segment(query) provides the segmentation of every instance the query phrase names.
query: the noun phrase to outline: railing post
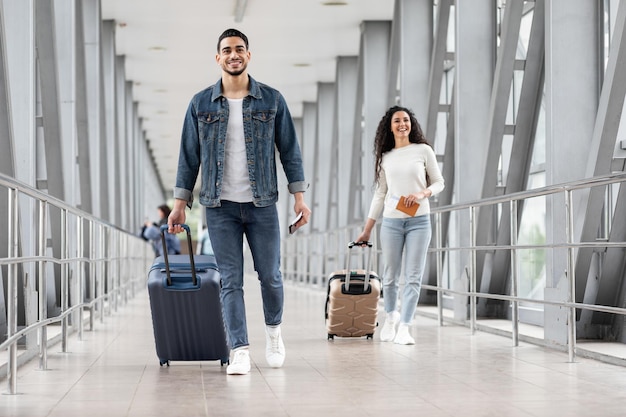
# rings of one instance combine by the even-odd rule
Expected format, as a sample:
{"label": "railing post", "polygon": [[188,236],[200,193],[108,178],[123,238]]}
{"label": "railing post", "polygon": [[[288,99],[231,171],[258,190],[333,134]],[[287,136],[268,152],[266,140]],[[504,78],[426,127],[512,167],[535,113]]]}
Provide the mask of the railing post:
{"label": "railing post", "polygon": [[[568,289],[568,303],[575,303],[575,281],[574,249],[573,245],[574,239],[573,205],[572,190],[566,190],[566,235],[568,248],[567,253],[567,267]],[[574,362],[575,356],[576,334],[576,307],[569,307],[568,318],[568,352],[569,362]]]}
{"label": "railing post", "polygon": [[[38,233],[39,239],[38,256],[42,260],[38,261],[39,277],[38,306],[38,316],[40,321],[47,320],[47,291],[46,268],[46,263],[43,259],[46,254],[47,239],[46,235],[47,227],[47,202],[40,199],[39,204]],[[40,343],[39,350],[39,369],[43,370],[47,369],[47,326],[42,326],[39,331],[39,339]]]}
{"label": "railing post", "polygon": [[[78,305],[83,305],[83,281],[84,277],[83,270],[84,272],[83,255],[84,244],[83,227],[83,216],[77,216],[77,266],[76,289],[76,298]],[[83,308],[79,307],[77,310],[78,320],[77,327],[78,325],[78,339],[82,341],[83,339]]]}
{"label": "railing post", "polygon": [[471,205],[470,210],[470,275],[469,279],[470,293],[470,326],[471,334],[474,334],[476,329],[476,307],[477,303],[476,296],[476,288],[477,284],[476,275],[476,207]]}
{"label": "railing post", "polygon": [[[61,209],[61,262],[61,312],[65,313],[69,308],[70,303],[69,298],[69,266],[67,262],[70,256],[69,251],[69,244],[68,237],[69,233],[68,214],[67,209]],[[69,317],[65,316],[61,321],[62,352],[67,352],[68,342],[68,333]]]}
{"label": "railing post", "polygon": [[90,256],[88,261],[89,267],[89,278],[90,306],[89,310],[90,312],[89,323],[90,327],[90,331],[94,331],[94,317],[95,305],[94,301],[96,297],[95,284],[96,286],[95,273],[95,266],[94,261],[96,258],[95,235],[95,227],[93,221],[89,219],[89,250]]}
{"label": "railing post", "polygon": [[117,312],[121,304],[121,299],[122,295],[121,290],[122,277],[124,269],[124,259],[123,254],[125,254],[126,248],[124,244],[124,235],[120,232],[118,232],[119,245],[117,273],[115,285],[115,307],[114,311]]}
{"label": "railing post", "polygon": [[512,334],[514,346],[519,346],[519,301],[517,301],[518,293],[518,268],[517,249],[516,247],[518,243],[518,222],[517,218],[518,214],[518,200],[510,200],[510,219],[511,249],[510,253],[511,259],[511,295],[514,299],[512,303]]}
{"label": "railing post", "polygon": [[436,280],[438,289],[437,292],[437,310],[439,326],[443,326],[443,297],[442,286],[443,288],[442,279],[442,264],[443,258],[441,249],[443,248],[441,225],[441,213],[437,212],[435,215],[436,239]]}
{"label": "railing post", "polygon": [[113,309],[113,277],[116,272],[117,253],[116,249],[117,245],[116,236],[116,232],[114,229],[110,229],[109,238],[109,254],[108,259],[109,265],[106,277],[106,289],[107,311],[108,316],[112,315]]}
{"label": "railing post", "polygon": [[[17,312],[18,298],[17,267],[17,263],[11,263],[8,268],[7,303],[7,337],[9,338],[17,332]],[[18,222],[18,196],[17,189],[12,188],[8,188],[8,248],[8,258],[16,258],[18,254],[18,232],[17,228]],[[15,343],[9,346],[8,351],[7,377],[9,394],[17,394],[17,344]]]}
{"label": "railing post", "polygon": [[117,269],[117,273],[114,279],[114,287],[115,291],[114,296],[114,312],[117,312],[120,304],[121,296],[121,286],[120,288],[122,272],[124,269],[123,253],[124,255],[125,251],[122,234],[117,232],[118,246]]}
{"label": "railing post", "polygon": [[100,322],[103,323],[104,321],[104,297],[103,297],[105,289],[105,274],[106,268],[104,262],[106,256],[106,252],[105,243],[106,243],[105,234],[107,230],[101,223],[99,227],[100,231],[99,258],[98,267],[98,278],[99,276],[98,285],[99,291],[98,289],[99,300],[98,305]]}
{"label": "railing post", "polygon": [[[120,276],[120,281],[121,301],[122,305],[126,305],[128,301],[128,288],[126,284],[130,282],[131,271],[131,260],[127,257],[125,257],[121,275]],[[127,234],[122,235],[124,248],[124,253],[130,253],[130,240]]]}

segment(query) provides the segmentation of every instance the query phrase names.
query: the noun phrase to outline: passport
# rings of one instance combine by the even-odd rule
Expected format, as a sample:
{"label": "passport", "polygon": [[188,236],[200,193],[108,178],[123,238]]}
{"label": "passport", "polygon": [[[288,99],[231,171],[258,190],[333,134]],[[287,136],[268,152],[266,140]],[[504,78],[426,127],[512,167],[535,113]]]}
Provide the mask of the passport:
{"label": "passport", "polygon": [[419,203],[415,203],[409,207],[405,206],[405,202],[406,198],[405,196],[401,196],[399,199],[397,206],[396,204],[396,209],[401,211],[411,216],[415,216],[416,213],[419,207]]}

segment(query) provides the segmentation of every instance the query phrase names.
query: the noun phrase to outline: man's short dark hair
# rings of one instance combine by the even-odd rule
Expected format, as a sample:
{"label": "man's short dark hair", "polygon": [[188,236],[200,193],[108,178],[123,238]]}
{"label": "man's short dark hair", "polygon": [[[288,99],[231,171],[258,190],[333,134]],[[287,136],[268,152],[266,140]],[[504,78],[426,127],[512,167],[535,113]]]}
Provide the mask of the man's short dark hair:
{"label": "man's short dark hair", "polygon": [[240,31],[236,29],[231,28],[224,31],[220,36],[218,40],[217,47],[217,51],[219,54],[221,41],[225,38],[230,37],[237,37],[241,38],[244,42],[246,47],[246,50],[249,49],[248,39],[246,35]]}

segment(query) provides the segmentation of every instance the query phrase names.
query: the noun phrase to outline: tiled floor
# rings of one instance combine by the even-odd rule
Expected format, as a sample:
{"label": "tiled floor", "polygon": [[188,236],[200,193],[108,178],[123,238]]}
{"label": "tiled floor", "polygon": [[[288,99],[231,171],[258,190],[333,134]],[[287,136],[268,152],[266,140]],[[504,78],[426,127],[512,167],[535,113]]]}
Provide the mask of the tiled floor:
{"label": "tiled floor", "polygon": [[[323,317],[325,293],[287,284],[283,332],[287,349],[287,358],[283,369],[271,369],[265,363],[263,326],[259,289],[255,278],[247,277],[246,294],[253,365],[251,373],[245,376],[228,376],[218,362],[175,362],[169,367],[160,367],[155,352],[147,292],[142,292],[102,323],[97,323],[93,332],[86,332],[83,341],[71,339],[68,353],[59,353],[60,346],[53,347],[49,354],[49,370],[39,371],[37,359],[19,369],[18,395],[0,395],[0,416],[100,417],[213,416],[419,416],[432,417],[455,416],[566,416],[623,417],[626,413],[626,368],[585,359],[568,364],[567,354],[523,343],[517,348],[505,337],[479,332],[472,336],[467,328],[450,325],[439,328],[435,320],[419,317],[412,329],[417,345],[402,346],[365,339],[338,339],[327,341]],[[7,393],[4,379],[0,391]]]}

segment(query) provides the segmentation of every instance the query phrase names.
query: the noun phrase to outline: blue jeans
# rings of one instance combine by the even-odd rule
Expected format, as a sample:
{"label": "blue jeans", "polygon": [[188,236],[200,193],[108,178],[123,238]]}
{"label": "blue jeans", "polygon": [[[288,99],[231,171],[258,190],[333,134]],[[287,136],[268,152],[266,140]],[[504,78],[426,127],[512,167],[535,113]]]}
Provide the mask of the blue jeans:
{"label": "blue jeans", "polygon": [[284,298],[282,277],[280,271],[280,231],[276,207],[274,204],[266,207],[257,207],[252,203],[236,203],[222,200],[221,207],[206,208],[207,225],[215,256],[221,275],[221,296],[225,323],[231,349],[249,345],[248,338],[243,286],[244,282],[243,251],[243,235],[247,239],[261,286],[265,322],[268,326],[281,324]]}
{"label": "blue jeans", "polygon": [[383,218],[380,233],[380,237],[382,249],[383,273],[383,294],[385,310],[388,313],[396,310],[402,266],[403,251],[404,249],[404,266],[405,284],[403,289],[400,315],[401,323],[410,324],[416,309],[420,293],[423,274],[425,268],[427,252],[431,237],[431,231],[430,214],[405,219]]}

